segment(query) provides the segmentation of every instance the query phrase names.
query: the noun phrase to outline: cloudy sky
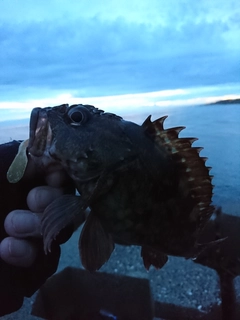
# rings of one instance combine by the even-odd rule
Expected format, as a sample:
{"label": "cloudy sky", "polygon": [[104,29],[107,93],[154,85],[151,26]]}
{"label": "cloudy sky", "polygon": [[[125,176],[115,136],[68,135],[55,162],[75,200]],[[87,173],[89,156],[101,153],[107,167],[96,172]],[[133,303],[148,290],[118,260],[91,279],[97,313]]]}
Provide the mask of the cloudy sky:
{"label": "cloudy sky", "polygon": [[112,105],[126,101],[140,105],[144,103],[159,105],[172,101],[176,104],[184,100],[192,101],[201,97],[215,98],[219,96],[232,97],[240,96],[240,7],[239,0],[203,0],[199,1],[183,0],[72,0],[0,0],[0,107],[22,107],[28,103],[53,104],[72,102],[87,103],[108,101]]}

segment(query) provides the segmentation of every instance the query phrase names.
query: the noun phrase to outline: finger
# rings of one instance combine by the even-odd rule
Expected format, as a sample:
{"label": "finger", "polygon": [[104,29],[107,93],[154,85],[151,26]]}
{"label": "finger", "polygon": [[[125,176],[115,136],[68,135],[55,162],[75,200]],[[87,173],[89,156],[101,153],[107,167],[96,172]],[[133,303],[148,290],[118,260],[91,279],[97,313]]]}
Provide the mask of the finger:
{"label": "finger", "polygon": [[26,240],[21,239],[17,239],[10,237],[8,237],[3,240],[0,245],[0,257],[6,262],[12,265],[24,267],[28,267],[32,265],[35,260],[37,254],[37,250],[34,245],[30,242]]}
{"label": "finger", "polygon": [[63,189],[50,187],[51,186],[41,186],[35,188],[30,191],[27,197],[27,202],[28,206],[31,211],[39,213],[44,211],[45,208],[54,200],[59,197],[64,193]]}
{"label": "finger", "polygon": [[4,227],[9,236],[21,238],[30,237],[40,237],[41,235],[40,229],[41,219],[39,214],[36,214],[30,211],[24,210],[14,210],[8,214],[4,222]]}

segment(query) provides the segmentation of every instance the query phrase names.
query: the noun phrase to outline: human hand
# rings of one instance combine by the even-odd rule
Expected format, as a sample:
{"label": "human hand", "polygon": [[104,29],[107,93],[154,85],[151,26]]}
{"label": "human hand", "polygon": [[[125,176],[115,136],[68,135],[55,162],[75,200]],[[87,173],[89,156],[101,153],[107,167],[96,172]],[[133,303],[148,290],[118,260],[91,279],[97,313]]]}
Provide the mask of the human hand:
{"label": "human hand", "polygon": [[9,237],[4,238],[0,245],[0,257],[6,262],[13,265],[23,267],[28,267],[32,265],[36,258],[39,249],[31,239],[41,237],[40,227],[41,223],[41,216],[45,208],[54,200],[64,194],[64,188],[57,188],[49,186],[41,186],[35,188],[30,191],[27,197],[27,204],[30,210],[15,210],[10,212],[7,216],[4,223],[5,230],[9,236]]}
{"label": "human hand", "polygon": [[[30,159],[23,178],[18,183],[12,184],[7,181],[6,174],[9,167],[18,149],[19,142],[15,141],[6,144],[0,145],[0,251],[0,281],[1,285],[0,292],[0,316],[14,311],[20,308],[22,304],[24,296],[31,296],[57,269],[60,254],[59,239],[53,245],[51,254],[44,255],[43,244],[40,233],[40,220],[41,214],[46,206],[55,199],[65,193],[74,193],[74,188],[73,184],[69,179],[64,171],[60,167],[55,166],[47,171],[41,171]],[[73,231],[69,227],[63,240],[60,232],[62,242],[66,241],[70,236]]]}

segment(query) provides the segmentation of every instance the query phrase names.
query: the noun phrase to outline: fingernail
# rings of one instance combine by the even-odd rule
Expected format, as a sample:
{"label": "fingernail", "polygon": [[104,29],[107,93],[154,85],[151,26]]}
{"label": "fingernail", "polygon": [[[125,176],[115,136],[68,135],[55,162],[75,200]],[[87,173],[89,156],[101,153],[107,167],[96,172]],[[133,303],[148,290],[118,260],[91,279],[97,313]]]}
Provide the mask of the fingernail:
{"label": "fingernail", "polygon": [[11,239],[11,241],[9,241],[9,252],[12,257],[20,258],[21,257],[26,257],[24,256],[29,255],[29,253],[26,247],[25,243],[24,243],[20,240],[15,239]]}
{"label": "fingernail", "polygon": [[16,233],[22,234],[23,233],[32,233],[36,228],[36,218],[33,216],[35,215],[20,213],[13,215],[13,216],[11,220],[13,227]]}

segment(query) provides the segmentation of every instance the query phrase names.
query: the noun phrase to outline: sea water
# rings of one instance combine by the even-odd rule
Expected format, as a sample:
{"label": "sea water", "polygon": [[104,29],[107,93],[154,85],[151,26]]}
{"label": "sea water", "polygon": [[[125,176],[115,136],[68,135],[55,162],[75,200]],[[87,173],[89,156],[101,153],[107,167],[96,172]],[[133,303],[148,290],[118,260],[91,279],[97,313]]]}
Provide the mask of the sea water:
{"label": "sea water", "polygon": [[213,199],[214,204],[222,206],[224,211],[231,211],[227,213],[240,214],[240,104],[224,105],[210,105],[193,107],[171,108],[168,113],[169,117],[166,123],[166,127],[186,125],[186,129],[180,133],[180,137],[187,136],[196,137],[200,139],[194,143],[194,146],[200,146],[204,148],[199,155],[208,157],[206,164],[213,169],[209,172],[214,176],[213,183],[215,185]]}
{"label": "sea water", "polygon": [[[180,137],[197,137],[199,140],[194,143],[194,146],[199,146],[204,147],[200,154],[201,156],[208,157],[207,166],[213,167],[210,173],[214,176],[213,183],[215,185],[213,199],[213,204],[222,206],[227,213],[236,214],[240,214],[240,104],[218,105],[171,107],[142,108],[126,115],[118,113],[125,118],[140,124],[151,113],[153,119],[166,115],[169,115],[165,123],[165,128],[176,126],[186,126],[186,129],[180,133]],[[18,116],[17,110],[12,111],[13,119],[17,119],[19,116],[25,119],[11,120],[11,116],[7,118],[6,110],[0,110],[0,143],[8,141],[12,139],[26,139],[28,135],[28,126],[29,118],[24,118],[21,111]]]}

